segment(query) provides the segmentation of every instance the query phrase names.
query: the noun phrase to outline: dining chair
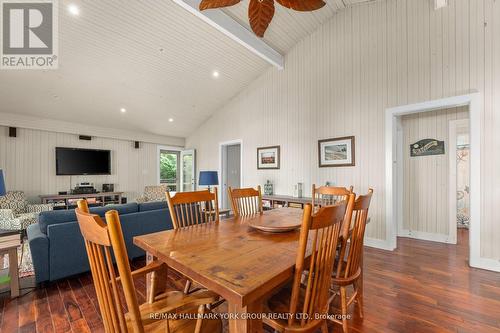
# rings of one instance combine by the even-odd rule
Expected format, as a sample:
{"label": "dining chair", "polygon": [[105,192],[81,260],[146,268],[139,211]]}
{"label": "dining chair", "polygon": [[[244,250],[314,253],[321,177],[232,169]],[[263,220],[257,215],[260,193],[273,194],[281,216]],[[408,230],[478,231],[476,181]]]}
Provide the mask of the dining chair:
{"label": "dining chair", "polygon": [[254,215],[259,213],[263,213],[263,209],[261,189],[260,184],[256,189],[252,188],[248,188],[234,189],[230,187],[228,189],[228,194],[231,204],[233,212],[235,217],[241,216],[245,216]]}
{"label": "dining chair", "polygon": [[[289,313],[288,321],[270,316],[264,317],[264,323],[278,332],[314,332],[321,327],[323,333],[328,332],[326,317],[328,310],[329,293],[336,249],[340,233],[341,224],[344,218],[347,203],[343,202],[336,205],[321,207],[317,212],[313,213],[312,204],[306,204],[304,208],[299,240],[299,245],[296,257],[293,282],[282,289],[268,300],[265,305],[265,313]],[[302,277],[305,270],[308,270],[307,279],[302,283]]]}
{"label": "dining chair", "polygon": [[[169,209],[174,229],[186,228],[211,222],[215,223],[219,223],[219,213],[217,191],[216,188],[214,192],[208,190],[188,192],[178,192],[172,197],[169,192],[166,192],[166,196]],[[199,289],[190,290],[192,283],[191,279],[187,279],[184,289],[186,295]]]}
{"label": "dining chair", "polygon": [[[368,194],[359,196],[355,201],[353,208],[354,222],[353,227],[349,232],[347,239],[348,245],[346,255],[338,257],[336,273],[332,278],[332,294],[330,298],[330,305],[337,296],[340,296],[341,320],[337,319],[333,316],[329,317],[332,321],[342,325],[344,332],[348,332],[347,313],[348,308],[353,302],[357,304],[360,318],[363,318],[363,260],[364,236],[370,203],[372,198],[373,190],[369,189]],[[353,294],[348,298],[347,293],[347,286],[353,286]]]}
{"label": "dining chair", "polygon": [[344,187],[338,187],[324,186],[316,187],[314,183],[312,186],[312,204],[314,208],[330,205],[344,201],[346,201],[347,205],[345,217],[341,227],[341,241],[339,244],[340,253],[345,247],[345,240],[351,227],[352,215],[352,211],[355,199],[355,195],[353,192],[353,185],[348,188]]}
{"label": "dining chair", "polygon": [[[207,306],[217,299],[217,295],[206,290],[186,295],[178,291],[166,292],[159,296],[152,302],[139,305],[133,279],[147,274],[161,267],[161,263],[155,262],[135,271],[131,271],[118,213],[115,209],[105,213],[106,224],[98,215],[89,213],[86,201],[80,200],[75,210],[79,227],[84,239],[99,307],[106,333],[117,333],[172,332],[180,333],[189,332],[221,332],[222,326],[220,320],[206,320],[199,316],[197,320],[183,319],[162,319],[162,315],[172,314],[181,309],[189,313],[198,314],[208,313]],[[124,306],[122,302],[123,296],[128,312],[123,312]],[[113,255],[118,269],[117,275],[113,261]]]}
{"label": "dining chair", "polygon": [[169,192],[166,192],[167,201],[171,216],[174,229],[184,228],[210,222],[219,222],[219,211],[217,193],[217,189],[213,193],[208,190],[203,191],[183,192],[177,192],[174,196],[171,196]]}
{"label": "dining chair", "polygon": [[312,202],[313,208],[335,204],[347,200],[347,196],[353,192],[353,185],[348,188],[344,187],[322,186],[318,187],[314,184],[312,186]]}

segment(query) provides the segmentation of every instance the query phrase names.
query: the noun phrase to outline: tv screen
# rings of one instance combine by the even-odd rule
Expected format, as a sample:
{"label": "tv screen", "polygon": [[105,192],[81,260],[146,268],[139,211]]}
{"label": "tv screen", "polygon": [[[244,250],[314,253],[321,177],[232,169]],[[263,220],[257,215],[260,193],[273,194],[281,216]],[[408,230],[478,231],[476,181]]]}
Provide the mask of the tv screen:
{"label": "tv screen", "polygon": [[70,148],[56,147],[56,175],[107,175],[111,174],[111,152],[108,150],[80,149],[76,148]]}

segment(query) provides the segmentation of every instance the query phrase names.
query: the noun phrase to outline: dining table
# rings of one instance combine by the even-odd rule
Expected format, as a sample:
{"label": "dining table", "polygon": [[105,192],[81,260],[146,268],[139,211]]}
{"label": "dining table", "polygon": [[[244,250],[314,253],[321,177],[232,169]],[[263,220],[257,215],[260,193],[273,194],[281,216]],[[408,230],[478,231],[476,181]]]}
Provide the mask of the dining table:
{"label": "dining table", "polygon": [[234,217],[216,222],[206,223],[175,230],[170,230],[134,237],[134,244],[147,252],[148,261],[158,260],[197,283],[218,294],[228,302],[229,333],[263,332],[262,316],[258,315],[262,313],[264,301],[292,278],[299,242],[300,231],[296,229],[288,232],[272,233],[254,229],[251,225],[260,225],[301,224],[303,210],[295,208],[281,208],[246,217]]}

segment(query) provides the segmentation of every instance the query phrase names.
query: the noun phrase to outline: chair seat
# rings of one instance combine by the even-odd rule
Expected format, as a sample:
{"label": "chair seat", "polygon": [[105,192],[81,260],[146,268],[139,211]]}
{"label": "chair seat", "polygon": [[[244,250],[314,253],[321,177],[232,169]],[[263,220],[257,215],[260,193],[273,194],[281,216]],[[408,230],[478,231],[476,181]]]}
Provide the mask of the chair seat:
{"label": "chair seat", "polygon": [[[167,332],[166,327],[168,322],[169,328],[171,333],[178,332],[194,332],[197,321],[195,316],[198,312],[198,306],[209,303],[210,301],[218,298],[218,295],[207,290],[201,290],[187,295],[178,291],[171,291],[159,296],[160,300],[150,303],[143,303],[139,308],[141,314],[141,318],[146,332]],[[213,333],[222,332],[222,323],[219,317],[217,320],[213,314],[213,319],[208,316],[214,313],[205,309],[205,315],[207,319],[203,319],[201,332]],[[189,314],[189,318],[172,319],[168,320],[164,316],[162,319],[162,315],[167,313],[174,314]],[[127,323],[128,331],[133,332],[132,324],[133,322],[128,313],[125,317]],[[186,304],[185,308],[181,304]]]}
{"label": "chair seat", "polygon": [[[289,282],[276,293],[268,299],[264,306],[264,313],[287,314],[290,312],[290,303],[293,285],[291,284],[294,282]],[[286,318],[280,318],[279,316],[275,318],[264,317],[263,322],[274,329],[281,332],[292,332],[296,330],[299,331],[303,330],[306,331],[311,326],[317,326],[321,323],[315,322],[305,328],[300,326],[300,320],[296,320],[294,326],[288,326],[288,322]],[[301,313],[303,308],[305,296],[305,288],[300,288],[300,294],[297,306],[297,312]]]}

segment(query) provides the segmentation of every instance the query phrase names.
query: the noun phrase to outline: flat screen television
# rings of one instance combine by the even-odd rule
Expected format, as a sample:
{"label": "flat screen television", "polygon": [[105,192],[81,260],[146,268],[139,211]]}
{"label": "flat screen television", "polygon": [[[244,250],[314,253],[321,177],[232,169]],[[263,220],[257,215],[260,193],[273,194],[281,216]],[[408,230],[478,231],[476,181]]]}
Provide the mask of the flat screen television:
{"label": "flat screen television", "polygon": [[56,147],[56,175],[111,175],[111,151],[107,150],[84,149],[76,148],[72,148]]}

